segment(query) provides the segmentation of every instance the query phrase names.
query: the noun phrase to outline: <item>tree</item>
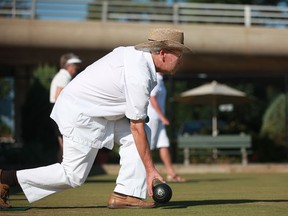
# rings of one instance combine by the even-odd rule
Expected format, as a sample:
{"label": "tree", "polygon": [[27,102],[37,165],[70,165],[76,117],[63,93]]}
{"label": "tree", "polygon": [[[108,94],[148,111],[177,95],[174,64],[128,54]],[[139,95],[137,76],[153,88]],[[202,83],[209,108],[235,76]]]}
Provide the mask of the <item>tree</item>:
{"label": "tree", "polygon": [[33,79],[24,104],[22,112],[22,126],[23,138],[25,161],[26,163],[41,164],[51,163],[56,161],[57,141],[53,130],[52,121],[49,116],[50,116],[51,109],[49,101],[49,90],[51,81],[57,69],[48,65],[41,65],[33,72]]}
{"label": "tree", "polygon": [[267,136],[269,139],[274,140],[275,144],[282,145],[287,145],[286,138],[286,123],[285,125],[286,114],[285,109],[287,96],[284,95],[286,94],[280,94],[271,104],[266,111],[263,118],[263,123],[261,129],[261,135],[263,136]]}
{"label": "tree", "polygon": [[6,78],[0,78],[0,136],[12,136],[12,128],[11,128],[3,121],[2,117],[11,117],[11,108],[8,104],[9,104],[9,98],[11,101],[12,88],[12,84],[10,80]]}

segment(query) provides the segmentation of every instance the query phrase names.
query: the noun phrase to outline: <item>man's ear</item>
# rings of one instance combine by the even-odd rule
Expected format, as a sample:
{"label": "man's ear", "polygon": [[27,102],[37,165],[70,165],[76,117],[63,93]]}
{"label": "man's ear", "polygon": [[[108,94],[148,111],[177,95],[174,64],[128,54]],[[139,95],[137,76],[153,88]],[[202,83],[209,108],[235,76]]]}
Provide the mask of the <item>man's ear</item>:
{"label": "man's ear", "polygon": [[159,53],[159,55],[163,63],[165,60],[166,50],[162,49],[161,49]]}

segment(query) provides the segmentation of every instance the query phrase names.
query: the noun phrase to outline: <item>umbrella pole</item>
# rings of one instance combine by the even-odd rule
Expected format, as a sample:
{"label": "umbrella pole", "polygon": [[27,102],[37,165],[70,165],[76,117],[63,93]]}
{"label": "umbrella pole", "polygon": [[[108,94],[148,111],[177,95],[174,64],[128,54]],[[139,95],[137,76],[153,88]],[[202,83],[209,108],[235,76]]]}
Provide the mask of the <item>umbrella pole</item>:
{"label": "umbrella pole", "polygon": [[[217,122],[217,107],[215,99],[213,102],[214,102],[213,105],[213,110],[212,125],[212,136],[215,137],[218,135]],[[213,148],[213,154],[212,156],[215,161],[218,157],[218,152],[217,148]]]}
{"label": "umbrella pole", "polygon": [[214,99],[213,102],[213,109],[212,124],[212,136],[216,136],[218,135],[217,122],[217,106],[216,99]]}
{"label": "umbrella pole", "polygon": [[217,117],[214,115],[213,114],[212,121],[212,136],[217,136],[218,135],[217,126]]}

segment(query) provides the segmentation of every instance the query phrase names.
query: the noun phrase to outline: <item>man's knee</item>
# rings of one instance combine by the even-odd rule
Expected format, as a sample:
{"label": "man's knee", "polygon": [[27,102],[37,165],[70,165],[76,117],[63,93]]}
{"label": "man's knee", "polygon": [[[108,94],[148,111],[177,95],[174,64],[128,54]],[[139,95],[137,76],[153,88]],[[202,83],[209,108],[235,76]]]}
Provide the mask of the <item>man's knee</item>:
{"label": "man's knee", "polygon": [[75,188],[79,187],[84,184],[84,183],[86,179],[83,178],[85,177],[81,177],[76,174],[73,173],[67,176],[67,177],[71,187]]}

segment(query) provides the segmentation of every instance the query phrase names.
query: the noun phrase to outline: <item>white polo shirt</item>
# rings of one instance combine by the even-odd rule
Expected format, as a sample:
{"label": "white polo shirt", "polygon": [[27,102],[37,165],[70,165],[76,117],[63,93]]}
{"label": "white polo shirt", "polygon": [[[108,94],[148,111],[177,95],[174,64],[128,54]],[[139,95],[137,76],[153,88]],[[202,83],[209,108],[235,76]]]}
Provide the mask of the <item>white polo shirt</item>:
{"label": "white polo shirt", "polygon": [[111,121],[126,117],[133,120],[144,119],[147,117],[147,108],[150,94],[156,83],[156,73],[154,63],[150,53],[136,50],[132,47],[119,47],[89,66],[68,84],[64,89],[58,98],[50,117],[56,121],[62,134],[73,139],[74,141],[94,147],[99,148],[104,147],[113,148],[113,130],[109,125],[109,121]]}
{"label": "white polo shirt", "polygon": [[54,77],[51,83],[50,88],[50,103],[55,103],[56,99],[55,98],[57,87],[59,87],[63,88],[71,81],[72,77],[69,72],[65,69],[60,69],[59,71]]}

